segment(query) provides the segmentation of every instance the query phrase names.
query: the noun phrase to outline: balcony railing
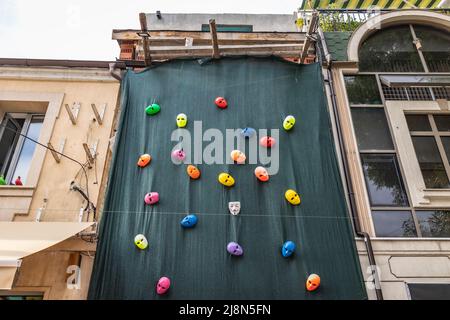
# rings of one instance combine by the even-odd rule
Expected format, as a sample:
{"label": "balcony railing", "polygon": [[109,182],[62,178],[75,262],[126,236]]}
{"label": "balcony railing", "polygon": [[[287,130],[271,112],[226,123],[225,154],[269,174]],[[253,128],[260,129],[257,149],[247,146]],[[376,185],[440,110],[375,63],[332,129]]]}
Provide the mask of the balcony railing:
{"label": "balcony railing", "polygon": [[[353,31],[360,25],[370,18],[380,14],[396,11],[402,11],[398,9],[316,9],[319,13],[320,23],[321,30],[325,32],[342,31]],[[303,25],[306,26],[311,16],[312,10],[300,10],[298,13],[298,17],[304,21]],[[450,15],[450,8],[444,9],[443,7],[438,9],[425,9],[428,11]]]}

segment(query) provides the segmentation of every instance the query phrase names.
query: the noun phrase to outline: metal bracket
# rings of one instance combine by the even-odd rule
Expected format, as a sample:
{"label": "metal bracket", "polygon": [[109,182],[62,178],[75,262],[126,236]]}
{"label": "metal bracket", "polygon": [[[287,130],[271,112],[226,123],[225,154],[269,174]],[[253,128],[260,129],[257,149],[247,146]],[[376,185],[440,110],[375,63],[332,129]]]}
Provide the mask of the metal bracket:
{"label": "metal bracket", "polygon": [[68,113],[70,119],[73,125],[75,125],[77,121],[78,116],[81,105],[82,104],[78,102],[74,102],[71,108],[68,104],[65,104],[65,107]]}
{"label": "metal bracket", "polygon": [[50,151],[51,151],[52,155],[57,163],[60,163],[61,159],[61,153],[63,153],[64,148],[66,140],[65,138],[64,138],[60,140],[59,148],[57,149],[55,149],[51,143],[52,142],[48,142],[48,146]]}
{"label": "metal bracket", "polygon": [[91,106],[95,116],[95,118],[100,126],[101,125],[102,125],[105,112],[107,105],[107,103],[104,103],[100,105],[99,110],[93,102],[91,105]]}

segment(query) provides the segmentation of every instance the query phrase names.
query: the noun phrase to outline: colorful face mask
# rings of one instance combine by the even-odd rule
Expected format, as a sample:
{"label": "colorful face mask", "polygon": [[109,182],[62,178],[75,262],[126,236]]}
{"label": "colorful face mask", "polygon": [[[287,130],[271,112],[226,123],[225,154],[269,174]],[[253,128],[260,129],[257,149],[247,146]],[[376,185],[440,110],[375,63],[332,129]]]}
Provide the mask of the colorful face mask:
{"label": "colorful face mask", "polygon": [[233,150],[230,155],[232,160],[239,164],[243,164],[245,162],[246,158],[245,154],[239,150]]}
{"label": "colorful face mask", "polygon": [[319,287],[320,283],[320,277],[316,274],[311,274],[308,278],[306,282],[306,289],[309,291],[313,291],[317,289]]}
{"label": "colorful face mask", "polygon": [[247,127],[243,129],[242,128],[241,135],[245,138],[251,138],[256,132],[256,130],[252,128],[248,127]]}
{"label": "colorful face mask", "polygon": [[218,178],[218,181],[222,184],[228,187],[229,187],[233,186],[235,182],[233,177],[227,173],[221,173]]}
{"label": "colorful face mask", "polygon": [[258,166],[257,168],[256,166],[254,173],[258,180],[265,182],[269,180],[269,175],[267,171],[264,167]]}
{"label": "colorful face mask", "polygon": [[178,127],[181,128],[185,127],[187,124],[187,116],[183,113],[181,113],[177,115],[176,122]]}
{"label": "colorful face mask", "polygon": [[148,246],[148,242],[146,238],[143,234],[139,234],[135,236],[134,242],[137,247],[142,250],[146,249]]}
{"label": "colorful face mask", "polygon": [[191,179],[198,179],[200,177],[201,173],[199,169],[193,165],[188,165],[187,169],[187,173]]}
{"label": "colorful face mask", "polygon": [[285,197],[287,201],[293,205],[297,205],[300,204],[301,200],[299,195],[294,190],[290,189],[285,192]]}
{"label": "colorful face mask", "polygon": [[267,148],[270,148],[274,146],[276,142],[274,138],[272,137],[265,136],[260,139],[260,145]]}
{"label": "colorful face mask", "polygon": [[155,204],[155,203],[159,202],[159,194],[156,192],[149,192],[151,193],[147,193],[144,198],[144,202],[149,205]]}
{"label": "colorful face mask", "polygon": [[296,121],[294,116],[290,115],[289,115],[284,119],[283,124],[283,128],[287,131],[291,130],[294,126]]}
{"label": "colorful face mask", "polygon": [[155,103],[152,104],[146,107],[145,112],[149,115],[154,115],[158,113],[161,109],[159,105]]}
{"label": "colorful face mask", "polygon": [[221,97],[217,97],[215,100],[215,104],[220,108],[226,108],[227,106],[227,102],[225,98]]}
{"label": "colorful face mask", "polygon": [[144,154],[140,156],[138,161],[137,164],[139,167],[143,167],[147,166],[150,162],[152,158],[151,157],[149,154]]}
{"label": "colorful face mask", "polygon": [[191,214],[186,216],[181,220],[181,222],[180,223],[182,227],[187,228],[192,228],[197,224],[198,220],[197,216],[193,214]]}
{"label": "colorful face mask", "polygon": [[233,202],[229,202],[228,205],[229,210],[232,215],[237,215],[239,214],[241,209],[241,205],[239,201],[235,201]]}
{"label": "colorful face mask", "polygon": [[182,150],[184,149],[177,149],[172,152],[172,158],[174,161],[181,162],[186,158],[186,153]]}
{"label": "colorful face mask", "polygon": [[290,241],[287,241],[283,244],[282,249],[282,255],[283,257],[287,257],[291,256],[294,252],[296,248],[296,246],[294,242]]}
{"label": "colorful face mask", "polygon": [[170,286],[171,283],[169,278],[167,277],[161,277],[158,282],[156,288],[156,290],[157,294],[161,295],[165,293],[169,290]]}
{"label": "colorful face mask", "polygon": [[230,242],[227,246],[227,250],[231,255],[240,256],[243,254],[243,249],[238,243],[234,242]]}

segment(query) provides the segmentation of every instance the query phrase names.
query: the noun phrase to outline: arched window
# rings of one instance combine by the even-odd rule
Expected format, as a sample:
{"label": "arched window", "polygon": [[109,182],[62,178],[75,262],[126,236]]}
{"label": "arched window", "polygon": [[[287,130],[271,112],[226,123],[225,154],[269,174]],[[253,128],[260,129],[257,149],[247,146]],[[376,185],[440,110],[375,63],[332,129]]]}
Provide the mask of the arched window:
{"label": "arched window", "polygon": [[371,35],[364,41],[359,50],[359,70],[362,72],[366,71],[371,72],[450,72],[450,35],[443,31],[426,26],[418,25],[401,25],[383,29]]}

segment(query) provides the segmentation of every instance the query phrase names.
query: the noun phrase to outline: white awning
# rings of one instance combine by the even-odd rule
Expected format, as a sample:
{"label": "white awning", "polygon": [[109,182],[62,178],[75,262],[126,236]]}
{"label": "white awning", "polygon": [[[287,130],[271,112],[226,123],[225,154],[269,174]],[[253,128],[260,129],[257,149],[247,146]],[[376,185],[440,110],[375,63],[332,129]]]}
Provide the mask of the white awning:
{"label": "white awning", "polygon": [[0,289],[11,289],[15,272],[20,265],[22,258],[50,247],[69,238],[91,226],[93,222],[0,222]]}

